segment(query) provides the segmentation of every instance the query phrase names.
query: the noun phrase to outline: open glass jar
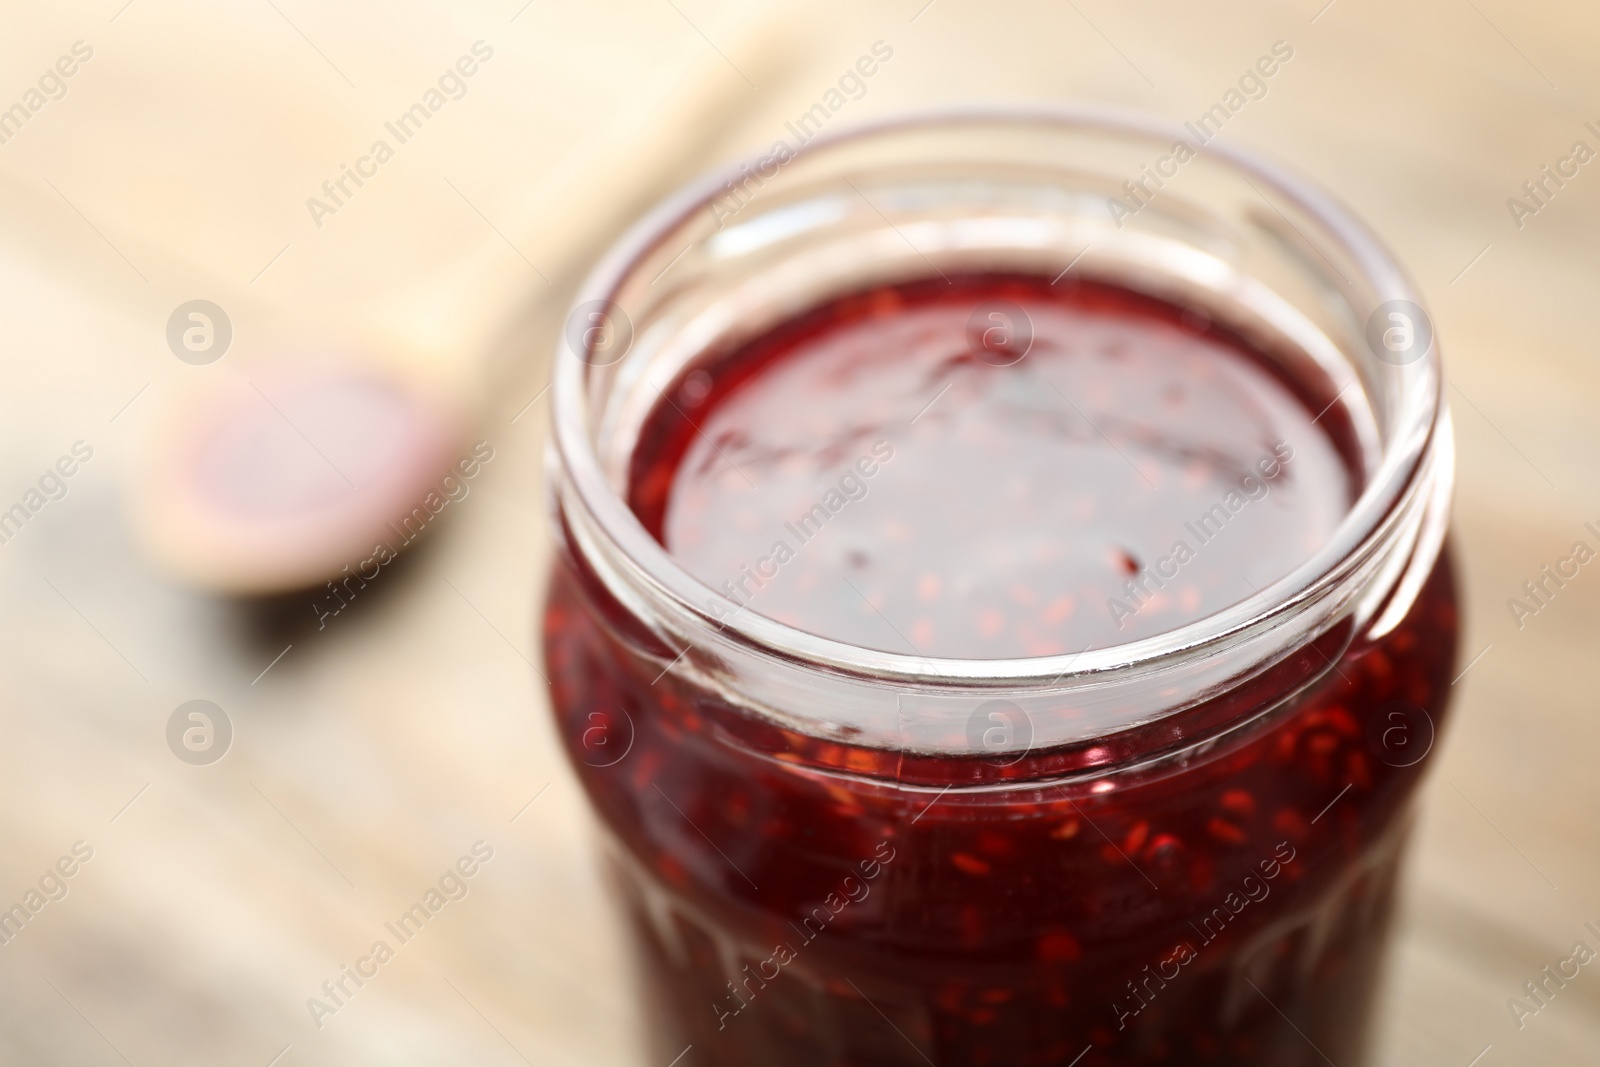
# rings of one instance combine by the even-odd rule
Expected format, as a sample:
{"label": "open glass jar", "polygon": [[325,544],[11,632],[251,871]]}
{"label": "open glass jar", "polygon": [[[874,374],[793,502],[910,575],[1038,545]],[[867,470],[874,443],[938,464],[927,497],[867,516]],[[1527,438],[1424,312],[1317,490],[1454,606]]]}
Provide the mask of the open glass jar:
{"label": "open glass jar", "polygon": [[[1160,122],[1098,111],[1002,109],[925,114],[775,150],[685,189],[636,225],[587,280],[556,358],[550,480],[559,544],[546,605],[544,656],[562,736],[596,811],[640,951],[660,1063],[785,1065],[1357,1064],[1415,786],[1444,715],[1456,645],[1456,604],[1446,539],[1454,453],[1431,326],[1409,279],[1366,229],[1319,190],[1254,157]],[[1124,627],[1113,600],[1136,612],[1185,561],[1129,565],[1102,618],[1060,650],[1000,657],[850,638],[764,610],[748,579],[717,583],[664,547],[659,503],[678,458],[662,461],[663,417],[706,437],[685,410],[730,361],[800,322],[834,321],[870,306],[890,322],[942,284],[972,297],[937,296],[934,317],[959,309],[983,375],[1047,365],[1050,313],[1027,300],[1070,276],[1074,314],[1143,314],[1168,331],[1245,351],[1294,396],[1345,480],[1333,522],[1245,596],[1219,592],[1167,626]],[[1118,444],[1104,389],[1059,395],[1145,482],[1137,433]],[[900,411],[895,455],[912,455],[952,424]],[[958,414],[974,389],[943,391],[926,395]],[[1006,537],[1042,533],[996,518]]]}

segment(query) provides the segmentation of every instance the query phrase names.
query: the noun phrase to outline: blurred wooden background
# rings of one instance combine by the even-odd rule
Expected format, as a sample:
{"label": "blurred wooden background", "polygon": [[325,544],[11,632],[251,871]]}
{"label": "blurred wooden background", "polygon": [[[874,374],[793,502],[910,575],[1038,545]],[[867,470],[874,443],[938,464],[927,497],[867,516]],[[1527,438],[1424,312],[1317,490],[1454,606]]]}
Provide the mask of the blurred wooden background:
{"label": "blurred wooden background", "polygon": [[[707,0],[560,0],[326,7],[293,0],[219,8],[190,0],[74,1],[0,7],[0,108],[12,104],[79,39],[95,53],[0,151],[0,502],[8,508],[78,439],[95,455],[0,554],[0,908],[19,902],[78,840],[94,853],[0,953],[0,1062],[33,1065],[600,1064],[645,1067],[626,961],[592,863],[590,825],[547,721],[532,650],[547,538],[540,487],[546,365],[567,299],[593,255],[654,196],[709,163],[769,145],[878,39],[895,53],[839,122],[939,100],[1095,99],[1192,119],[1279,39],[1296,55],[1225,132],[1318,176],[1386,236],[1429,293],[1448,360],[1460,453],[1457,528],[1469,617],[1455,724],[1438,746],[1406,884],[1402,928],[1381,998],[1380,1064],[1567,1065],[1600,1056],[1600,977],[1587,968],[1519,1031],[1505,1002],[1570,948],[1600,911],[1600,721],[1594,714],[1600,571],[1587,567],[1519,629],[1505,603],[1600,520],[1595,333],[1600,327],[1600,164],[1589,164],[1519,229],[1505,202],[1600,123],[1600,8],[1478,0],[1253,2],[872,0],[781,5]],[[234,320],[234,364],[271,358],[273,337],[367,331],[484,397],[482,429],[497,457],[425,544],[319,632],[309,596],[245,607],[173,585],[139,558],[123,516],[136,449],[172,397],[213,369],[178,362],[163,340],[172,308],[197,296],[218,301]],[[469,88],[320,231],[303,203],[478,39],[496,49]],[[318,1029],[305,1006],[480,839],[495,850],[469,887]],[[229,753],[210,767],[180,763],[164,741],[172,709],[199,697],[224,707],[236,731]]]}

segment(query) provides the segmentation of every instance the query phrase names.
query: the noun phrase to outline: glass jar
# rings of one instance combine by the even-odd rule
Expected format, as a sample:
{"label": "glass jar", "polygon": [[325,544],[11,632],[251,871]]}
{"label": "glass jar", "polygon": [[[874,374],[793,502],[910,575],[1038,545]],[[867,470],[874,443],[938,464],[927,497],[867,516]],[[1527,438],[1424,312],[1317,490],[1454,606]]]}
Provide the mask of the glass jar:
{"label": "glass jar", "polygon": [[[610,867],[637,940],[657,1063],[712,1065],[1031,1065],[1360,1063],[1397,869],[1424,760],[1443,721],[1456,649],[1456,602],[1446,537],[1454,452],[1433,331],[1414,286],[1374,237],[1326,194],[1271,164],[1183,127],[1101,110],[1007,109],[927,113],[774,150],[687,187],[631,229],[586,281],[556,357],[549,481],[559,542],[544,617],[544,659],[563,739],[600,822]],[[761,334],[839,295],[949,272],[1002,271],[1051,277],[1067,271],[1174,305],[1245,338],[1315,400],[1354,477],[1355,499],[1331,536],[1296,568],[1250,597],[1168,631],[1070,654],[1008,659],[930,658],[841,643],[765,617],[688,574],[628,507],[647,416],[704,354]]]}

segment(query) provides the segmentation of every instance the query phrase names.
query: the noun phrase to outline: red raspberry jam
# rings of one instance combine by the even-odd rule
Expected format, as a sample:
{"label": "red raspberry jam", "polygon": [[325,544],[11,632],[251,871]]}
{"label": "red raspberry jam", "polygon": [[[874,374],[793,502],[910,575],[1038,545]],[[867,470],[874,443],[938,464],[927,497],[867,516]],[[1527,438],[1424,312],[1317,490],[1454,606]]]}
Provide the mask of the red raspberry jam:
{"label": "red raspberry jam", "polygon": [[[1456,643],[1455,591],[1446,549],[1399,620],[1378,636],[1340,624],[1224,691],[1074,742],[1026,745],[1047,718],[1080,715],[1072,701],[1029,713],[998,691],[938,743],[888,747],[748,707],[703,661],[691,672],[570,548],[556,565],[545,615],[545,660],[563,736],[604,829],[608,855],[640,944],[660,1063],[816,1067],[1228,1064],[1255,1067],[1358,1063],[1413,790],[1445,707]],[[648,531],[733,614],[754,612],[824,638],[915,657],[999,660],[1077,653],[1159,635],[1256,596],[1322,548],[1363,488],[1357,437],[1329,382],[1290,380],[1275,361],[1201,314],[1105,284],[974,273],[882,287],[829,302],[728,351],[709,352],[664,390],[634,446],[628,501]]]}
{"label": "red raspberry jam", "polygon": [[636,452],[633,507],[646,525],[691,573],[738,604],[809,632],[886,651],[961,658],[1044,656],[1121,643],[1169,630],[1250,596],[1310,557],[1344,516],[1357,488],[1334,442],[1300,399],[1244,347],[1205,321],[1129,292],[1069,279],[978,276],[942,278],[877,290],[828,304],[742,348],[714,371],[690,374],[658,409]]}

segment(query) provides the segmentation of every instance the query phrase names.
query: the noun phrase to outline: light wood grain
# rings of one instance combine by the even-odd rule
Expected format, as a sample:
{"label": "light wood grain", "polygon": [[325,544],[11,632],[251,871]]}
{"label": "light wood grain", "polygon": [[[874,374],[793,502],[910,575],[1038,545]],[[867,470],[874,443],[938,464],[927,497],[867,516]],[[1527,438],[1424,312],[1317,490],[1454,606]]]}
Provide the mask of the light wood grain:
{"label": "light wood grain", "polygon": [[[0,955],[0,1062],[24,1064],[395,1064],[646,1064],[625,953],[592,861],[592,829],[546,717],[533,651],[546,539],[539,473],[546,407],[531,406],[576,273],[647,200],[698,166],[770,143],[878,38],[896,54],[842,118],[864,118],[920,103],[978,98],[1097,99],[1189,118],[1209,105],[1276,39],[1291,41],[1296,57],[1226,133],[1313,173],[1384,233],[1430,295],[1448,360],[1460,453],[1456,543],[1465,576],[1468,657],[1490,648],[1457,685],[1456,720],[1435,753],[1382,1007],[1378,1064],[1469,1064],[1571,1065],[1600,1057],[1600,977],[1587,971],[1519,1032],[1505,1002],[1600,918],[1600,720],[1594,713],[1600,570],[1589,567],[1519,631],[1504,603],[1600,518],[1596,360],[1600,163],[1590,165],[1519,231],[1504,200],[1600,121],[1600,11],[1556,4],[1530,11],[1501,2],[1313,3],[821,3],[786,9],[682,0],[586,5],[444,4],[325,11],[312,4],[204,5],[118,0],[46,11],[10,8],[0,47],[0,104],[80,37],[97,55],[0,155],[0,294],[0,507],[7,506],[77,439],[96,456],[1,552],[0,906],[15,900],[78,839],[95,855]],[[142,563],[125,534],[121,493],[139,434],[192,369],[166,352],[161,331],[170,309],[216,284],[235,296],[241,359],[267,358],[257,336],[368,329],[407,339],[446,369],[492,367],[482,431],[497,457],[424,545],[318,632],[308,598],[251,609],[176,587]],[[305,197],[476,38],[493,39],[497,56],[443,126],[319,233],[305,220]],[[463,900],[452,903],[319,1030],[305,1003],[479,839],[495,849]],[[180,764],[162,737],[172,708],[197,696],[222,704],[238,731],[228,756],[208,768]],[[725,58],[775,10],[795,58],[757,51],[739,72]],[[713,117],[678,128],[649,121],[687,98]],[[515,252],[439,180],[445,176],[514,237]],[[628,181],[587,182],[598,146]],[[248,282],[286,242],[291,248],[253,287]]]}

